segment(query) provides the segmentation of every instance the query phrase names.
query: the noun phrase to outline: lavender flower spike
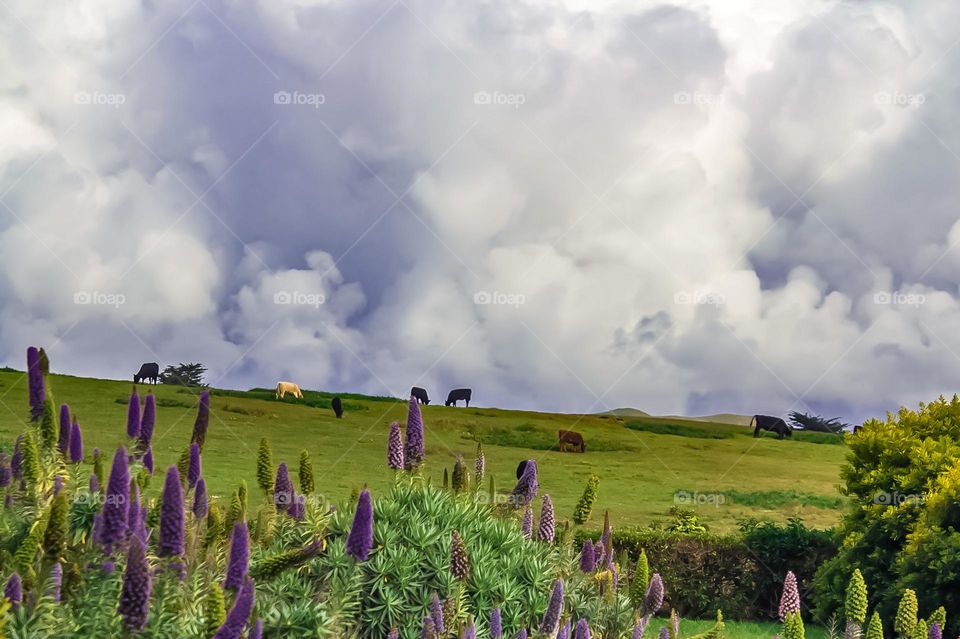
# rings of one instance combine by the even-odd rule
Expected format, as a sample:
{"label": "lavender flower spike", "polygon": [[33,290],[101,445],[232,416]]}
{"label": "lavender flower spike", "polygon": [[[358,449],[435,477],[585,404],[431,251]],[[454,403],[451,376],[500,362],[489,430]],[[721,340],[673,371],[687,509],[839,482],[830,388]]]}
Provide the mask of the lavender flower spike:
{"label": "lavender flower spike", "polygon": [[183,555],[184,549],[184,509],[182,488],[178,471],[176,465],[171,465],[167,472],[162,497],[160,513],[159,538],[158,555],[162,557]]}
{"label": "lavender flower spike", "polygon": [[199,400],[198,412],[191,439],[191,443],[197,443],[201,450],[203,448],[209,424],[210,406],[209,391],[202,391]]}
{"label": "lavender flower spike", "polygon": [[468,621],[467,625],[463,628],[462,639],[476,639],[477,636],[476,631],[476,627],[472,620]]}
{"label": "lavender flower spike", "polygon": [[928,632],[928,639],[942,639],[942,630],[940,626],[939,622],[934,622],[930,624]]}
{"label": "lavender flower spike", "polygon": [[102,518],[98,541],[108,553],[112,552],[113,546],[125,538],[127,531],[128,501],[130,493],[130,481],[127,450],[123,447],[119,447],[115,452],[110,475],[108,481],[102,513]]}
{"label": "lavender flower spike", "polygon": [[591,636],[587,620],[582,617],[577,623],[574,635],[575,639],[590,639]]}
{"label": "lavender flower spike", "polygon": [[558,628],[563,604],[563,583],[561,579],[555,580],[553,589],[549,603],[540,628],[540,634],[551,636],[555,634]]}
{"label": "lavender flower spike", "polygon": [[124,625],[128,631],[135,632],[144,628],[147,622],[152,585],[152,578],[143,542],[135,535],[131,540],[128,553],[126,566],[123,575],[123,581],[121,593],[118,605],[118,612],[123,619]]}
{"label": "lavender flower spike", "polygon": [[23,599],[22,584],[21,579],[18,573],[14,572],[7,580],[4,590],[4,596],[11,604],[11,608],[15,611],[19,609]]}
{"label": "lavender flower spike", "polygon": [[538,540],[549,543],[553,543],[555,532],[555,522],[554,511],[551,498],[548,494],[543,496],[538,531]]}
{"label": "lavender flower spike", "polygon": [[658,637],[660,639],[669,639],[670,636],[668,628],[665,626],[661,626]]}
{"label": "lavender flower spike", "polygon": [[365,487],[359,495],[357,509],[353,521],[352,527],[347,540],[346,547],[347,553],[354,557],[357,561],[366,561],[373,544],[373,508],[369,491]]}
{"label": "lavender flower spike", "polygon": [[779,615],[782,622],[790,614],[800,612],[800,600],[796,577],[792,571],[788,571],[784,581],[784,587],[779,608]]}
{"label": "lavender flower spike", "polygon": [[642,639],[644,633],[647,625],[651,617],[645,615],[639,619],[633,628],[631,639]]}
{"label": "lavender flower spike", "polygon": [[583,544],[579,566],[582,573],[591,573],[595,570],[596,564],[596,560],[594,552],[594,545],[590,539],[586,539]]}
{"label": "lavender flower spike", "polygon": [[240,589],[233,607],[228,614],[226,619],[214,635],[213,639],[240,639],[243,630],[247,623],[253,608],[255,592],[253,581],[248,577]]}
{"label": "lavender flower spike", "polygon": [[143,466],[152,477],[154,470],[154,460],[153,456],[152,447],[147,447],[146,451],[142,459]]}
{"label": "lavender flower spike", "polygon": [[60,406],[59,429],[59,434],[57,447],[61,454],[66,458],[69,452],[69,446],[71,431],[71,425],[70,410],[68,405],[64,403]]}
{"label": "lavender flower spike", "polygon": [[425,615],[423,621],[421,629],[421,639],[436,639],[435,624],[431,615]]}
{"label": "lavender flower spike", "polygon": [[83,437],[80,427],[74,416],[71,428],[71,432],[69,440],[69,458],[71,463],[81,463],[84,459]]}
{"label": "lavender flower spike", "polygon": [[438,635],[442,635],[445,630],[443,622],[442,606],[438,595],[435,591],[432,595],[430,606],[430,613],[433,619],[435,629]]}
{"label": "lavender flower spike", "polygon": [[521,532],[525,538],[530,539],[532,535],[533,516],[531,507],[528,505],[524,512],[521,523]]}
{"label": "lavender flower spike", "polygon": [[522,628],[517,632],[516,639],[528,639],[528,633],[526,628]]}
{"label": "lavender flower spike", "polygon": [[557,634],[557,639],[570,639],[571,627],[569,619]]}
{"label": "lavender flower spike", "polygon": [[512,492],[513,506],[525,506],[531,503],[535,499],[538,488],[536,460],[527,460],[520,478]]}
{"label": "lavender flower spike", "polygon": [[145,449],[150,446],[155,425],[156,415],[156,407],[155,398],[152,393],[148,393],[146,397],[140,424],[139,435],[141,444],[141,448]]}
{"label": "lavender flower spike", "polygon": [[278,512],[289,512],[293,496],[293,488],[286,463],[280,463],[278,466],[274,483],[274,501]]}
{"label": "lavender flower spike", "polygon": [[61,592],[63,572],[61,564],[58,562],[52,566],[50,575],[51,585],[49,594],[55,603],[59,603],[61,599]]}
{"label": "lavender flower spike", "polygon": [[388,467],[395,470],[402,470],[404,467],[404,454],[402,437],[399,423],[395,421],[390,424],[389,430],[387,458]]}
{"label": "lavender flower spike", "polygon": [[11,472],[14,479],[18,480],[22,480],[22,469],[23,449],[24,435],[18,435],[15,441],[10,463],[11,467]]}
{"label": "lavender flower spike", "polygon": [[200,447],[196,442],[190,444],[189,451],[189,461],[187,477],[188,481],[188,488],[193,488],[200,478],[201,472],[201,460]]}
{"label": "lavender flower spike", "polygon": [[140,494],[139,485],[134,482],[132,484],[131,498],[128,509],[127,522],[128,534],[134,534],[138,532],[141,524],[139,520],[141,511],[140,502]]}
{"label": "lavender flower spike", "polygon": [[40,366],[39,352],[36,347],[31,346],[27,350],[28,395],[29,399],[31,421],[38,421],[42,417],[43,411],[43,406],[46,399],[45,385],[43,373]]}
{"label": "lavender flower spike", "polygon": [[421,464],[425,456],[424,445],[424,436],[422,418],[418,401],[413,397],[411,397],[408,404],[408,412],[404,453],[404,465],[407,470],[415,469]]}
{"label": "lavender flower spike", "polygon": [[645,610],[645,614],[651,615],[659,611],[663,604],[664,598],[664,588],[661,576],[655,572],[651,577],[645,596],[644,602]]}
{"label": "lavender flower spike", "polygon": [[387,639],[399,639],[399,629],[395,626],[393,627],[392,627],[387,636]]}
{"label": "lavender flower spike", "polygon": [[499,607],[492,608],[490,615],[490,633],[491,639],[502,639],[502,624],[501,611]]}
{"label": "lavender flower spike", "polygon": [[199,519],[205,517],[209,510],[209,501],[206,488],[205,480],[201,477],[197,483],[194,496],[194,502],[192,510],[195,516]]}
{"label": "lavender flower spike", "polygon": [[6,453],[0,452],[0,488],[6,487],[10,484],[12,476],[9,460]]}
{"label": "lavender flower spike", "polygon": [[250,554],[248,529],[245,520],[234,524],[231,540],[229,560],[226,576],[223,587],[229,590],[237,590],[242,586],[247,575]]}
{"label": "lavender flower spike", "polygon": [[140,436],[140,407],[139,396],[134,386],[128,402],[127,427],[127,437],[131,439],[138,439]]}
{"label": "lavender flower spike", "polygon": [[247,639],[262,639],[263,623],[261,619],[257,619],[248,632]]}

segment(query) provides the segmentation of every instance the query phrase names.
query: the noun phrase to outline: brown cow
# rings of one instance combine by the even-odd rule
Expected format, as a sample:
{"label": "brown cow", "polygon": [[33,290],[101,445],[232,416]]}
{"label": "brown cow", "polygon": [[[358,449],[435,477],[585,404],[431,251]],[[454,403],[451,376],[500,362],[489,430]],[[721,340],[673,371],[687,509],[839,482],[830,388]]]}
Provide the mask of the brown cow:
{"label": "brown cow", "polygon": [[574,452],[585,453],[586,445],[583,437],[580,433],[573,431],[559,430],[559,448],[560,452],[566,452],[568,445],[572,447]]}

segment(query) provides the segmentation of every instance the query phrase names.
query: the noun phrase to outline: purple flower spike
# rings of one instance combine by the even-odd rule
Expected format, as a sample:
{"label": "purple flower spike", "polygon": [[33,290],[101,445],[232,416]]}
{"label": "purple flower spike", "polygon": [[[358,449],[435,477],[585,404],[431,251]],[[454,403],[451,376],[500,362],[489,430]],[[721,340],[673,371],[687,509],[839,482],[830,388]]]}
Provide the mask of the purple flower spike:
{"label": "purple flower spike", "polygon": [[159,543],[158,555],[162,557],[183,555],[184,549],[184,517],[183,494],[178,471],[176,465],[171,465],[167,472],[162,497],[160,516]]}
{"label": "purple flower spike", "polygon": [[632,632],[631,639],[642,639],[646,627],[649,621],[650,617],[648,616],[642,616],[634,626]]}
{"label": "purple flower spike", "polygon": [[596,566],[596,561],[593,544],[590,539],[586,539],[583,544],[581,554],[580,562],[579,566],[582,573],[590,573],[594,571]]}
{"label": "purple flower spike", "polygon": [[462,639],[476,639],[476,628],[474,623],[472,621],[468,622],[463,631]]}
{"label": "purple flower spike", "polygon": [[143,542],[135,535],[130,542],[126,565],[123,575],[123,581],[121,593],[118,605],[118,612],[123,619],[124,627],[131,632],[135,632],[145,628],[147,621],[152,585],[152,579],[149,565]]}
{"label": "purple flower spike", "polygon": [[540,634],[551,636],[557,631],[562,610],[563,600],[563,583],[561,579],[555,580],[553,589],[547,610],[544,616],[540,629]]}
{"label": "purple flower spike", "polygon": [[517,632],[516,639],[528,639],[528,633],[526,628],[522,628]]}
{"label": "purple flower spike", "polygon": [[538,489],[537,468],[535,460],[527,460],[522,474],[515,487],[512,492],[512,497],[514,506],[525,506],[531,503],[535,499]]}
{"label": "purple flower spike", "polygon": [[538,540],[549,543],[553,543],[555,532],[555,524],[554,511],[551,499],[549,495],[543,495],[542,504],[538,529]]}
{"label": "purple flower spike", "polygon": [[297,521],[302,521],[305,517],[305,507],[306,497],[303,495],[299,495],[294,491],[292,496],[292,500],[289,506],[288,513],[290,517]]}
{"label": "purple flower spike", "polygon": [[209,424],[210,399],[208,390],[200,393],[198,412],[191,439],[191,443],[197,443],[202,450],[204,444]]}
{"label": "purple flower spike", "polygon": [[197,483],[194,496],[193,513],[199,519],[205,517],[209,510],[209,501],[206,488],[205,480],[201,477]]}
{"label": "purple flower spike", "polygon": [[128,402],[127,427],[127,437],[131,439],[136,439],[140,437],[140,407],[139,396],[134,386]]}
{"label": "purple flower spike", "polygon": [[53,482],[53,496],[57,496],[61,492],[63,488],[63,478],[59,475],[55,475]]}
{"label": "purple flower spike", "polygon": [[495,607],[491,612],[490,617],[490,633],[491,639],[502,639],[502,624],[501,611],[499,607]]}
{"label": "purple flower spike", "polygon": [[350,533],[348,537],[346,546],[347,552],[358,561],[366,561],[373,544],[373,510],[371,496],[368,490],[364,488],[359,495],[357,508]]}
{"label": "purple flower spike", "polygon": [[70,410],[68,405],[64,403],[60,407],[58,449],[65,458],[69,452],[69,446],[71,431],[71,425]]}
{"label": "purple flower spike", "polygon": [[570,621],[568,620],[560,630],[557,636],[557,639],[570,639],[570,634],[571,630]]}
{"label": "purple flower spike", "polygon": [[133,481],[132,496],[129,505],[127,517],[128,531],[129,534],[136,534],[141,526],[140,517],[141,510],[139,486]]}
{"label": "purple flower spike", "polygon": [[395,470],[402,470],[404,467],[404,455],[403,444],[400,426],[398,422],[392,422],[389,427],[387,459],[388,467]]}
{"label": "purple flower spike", "polygon": [[670,637],[669,631],[667,627],[662,625],[658,635],[659,639],[669,639]]}
{"label": "purple flower spike", "polygon": [[409,470],[417,468],[422,462],[425,456],[424,443],[424,436],[422,418],[418,401],[412,396],[408,403],[408,413],[406,431],[406,438],[404,452],[404,467]]}
{"label": "purple flower spike", "polygon": [[0,488],[6,487],[10,484],[12,476],[9,460],[6,453],[0,452]]}
{"label": "purple flower spike", "polygon": [[123,447],[119,447],[115,452],[110,475],[108,481],[102,513],[99,542],[108,554],[112,552],[113,546],[124,539],[127,533],[128,500],[130,493],[130,481],[127,450]]}
{"label": "purple flower spike", "polygon": [[102,569],[105,574],[112,574],[115,569],[115,563],[110,560],[106,560],[102,565]]}
{"label": "purple flower spike", "polygon": [[253,581],[248,577],[240,589],[233,607],[228,614],[224,623],[215,634],[213,639],[240,639],[243,630],[248,621],[253,607],[255,594]]}
{"label": "purple flower spike", "polygon": [[664,599],[664,588],[662,579],[659,573],[654,573],[651,577],[644,599],[645,613],[649,615],[654,615],[662,607]]}
{"label": "purple flower spike", "polygon": [[435,591],[432,595],[430,605],[430,613],[433,620],[435,629],[438,635],[442,635],[445,629],[443,622],[442,606],[438,595]]}
{"label": "purple flower spike", "polygon": [[37,348],[30,346],[27,351],[28,385],[28,390],[31,421],[37,421],[42,417],[43,411],[43,406],[46,399],[45,385],[43,373],[40,366],[39,352]]}
{"label": "purple flower spike", "polygon": [[392,627],[387,636],[387,639],[399,639],[399,631],[397,627]]}
{"label": "purple flower spike", "polygon": [[286,463],[279,463],[277,470],[274,485],[274,500],[276,508],[280,512],[288,512],[292,501],[293,493],[293,488],[290,479]]}
{"label": "purple flower spike", "polygon": [[532,535],[533,516],[532,509],[529,505],[525,510],[521,523],[521,532],[525,538],[530,539]]}
{"label": "purple flower spike", "polygon": [[50,575],[51,585],[49,594],[55,603],[59,603],[61,598],[61,593],[63,572],[61,564],[58,562],[52,566]]}
{"label": "purple flower spike", "polygon": [[144,467],[151,476],[153,475],[154,471],[154,460],[152,451],[152,447],[148,447],[143,457],[142,462]]}
{"label": "purple flower spike", "polygon": [[257,619],[248,632],[247,639],[262,639],[262,635],[263,623],[261,619]]}
{"label": "purple flower spike", "polygon": [[69,458],[71,463],[81,463],[84,459],[83,437],[79,424],[74,416],[71,428],[71,432],[69,442]]}
{"label": "purple flower spike", "polygon": [[425,615],[423,620],[421,632],[421,639],[435,639],[436,635],[435,628],[435,623],[430,615]]}
{"label": "purple flower spike", "polygon": [[155,398],[152,393],[148,393],[146,397],[143,412],[141,419],[139,434],[142,448],[146,449],[150,446],[155,425],[156,415],[156,407]]}
{"label": "purple flower spike", "polygon": [[940,626],[939,622],[932,622],[929,628],[928,635],[928,639],[942,639],[942,630]]}
{"label": "purple flower spike", "polygon": [[800,612],[800,600],[796,577],[792,571],[788,571],[784,581],[784,586],[779,608],[779,615],[782,622],[790,614]]}
{"label": "purple flower spike", "polygon": [[200,447],[196,442],[190,444],[189,452],[188,481],[188,488],[193,488],[200,478],[201,472],[201,458]]}
{"label": "purple flower spike", "polygon": [[11,608],[15,611],[19,609],[23,599],[22,586],[21,578],[17,572],[14,572],[7,580],[4,590],[4,597],[11,603]]}
{"label": "purple flower spike", "polygon": [[591,636],[587,620],[582,617],[577,623],[575,631],[575,639],[590,639]]}
{"label": "purple flower spike", "polygon": [[229,560],[225,581],[223,585],[225,589],[236,590],[242,587],[247,575],[250,552],[248,529],[245,520],[234,524],[231,540]]}
{"label": "purple flower spike", "polygon": [[[90,493],[94,493],[99,492],[100,489],[98,480],[96,474],[91,474],[88,481],[88,489]],[[98,534],[94,534],[94,539],[98,538]],[[97,532],[95,528],[94,533]]]}

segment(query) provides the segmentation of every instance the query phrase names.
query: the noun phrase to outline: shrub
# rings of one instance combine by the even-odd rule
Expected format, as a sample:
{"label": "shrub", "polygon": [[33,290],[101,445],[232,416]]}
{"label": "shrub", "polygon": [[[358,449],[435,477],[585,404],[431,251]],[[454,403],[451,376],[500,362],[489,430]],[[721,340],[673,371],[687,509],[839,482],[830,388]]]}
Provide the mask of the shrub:
{"label": "shrub", "polygon": [[203,379],[207,369],[202,363],[181,363],[177,365],[168,365],[160,374],[158,382],[165,384],[171,384],[192,387],[201,387],[205,385]]}

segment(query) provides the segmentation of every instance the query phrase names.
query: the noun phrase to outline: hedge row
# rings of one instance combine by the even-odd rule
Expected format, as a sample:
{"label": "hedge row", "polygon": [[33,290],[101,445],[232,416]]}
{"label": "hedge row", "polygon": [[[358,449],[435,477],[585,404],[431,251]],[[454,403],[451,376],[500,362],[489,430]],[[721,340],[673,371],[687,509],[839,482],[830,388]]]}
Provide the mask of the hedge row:
{"label": "hedge row", "polygon": [[[740,620],[772,620],[777,618],[780,594],[786,572],[791,569],[797,577],[805,615],[808,608],[807,597],[818,565],[837,553],[837,545],[832,532],[807,528],[798,518],[782,525],[752,520],[742,522],[739,533],[723,535],[708,533],[683,533],[646,529],[626,529],[613,531],[613,545],[630,573],[641,549],[646,550],[651,572],[660,572],[667,587],[665,606],[672,607],[682,616],[689,618],[706,618],[722,609],[725,617]],[[578,542],[587,536],[597,539],[598,533],[580,531]]]}

